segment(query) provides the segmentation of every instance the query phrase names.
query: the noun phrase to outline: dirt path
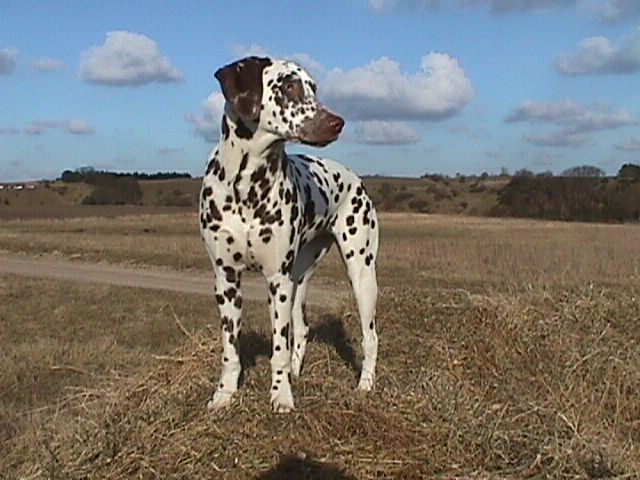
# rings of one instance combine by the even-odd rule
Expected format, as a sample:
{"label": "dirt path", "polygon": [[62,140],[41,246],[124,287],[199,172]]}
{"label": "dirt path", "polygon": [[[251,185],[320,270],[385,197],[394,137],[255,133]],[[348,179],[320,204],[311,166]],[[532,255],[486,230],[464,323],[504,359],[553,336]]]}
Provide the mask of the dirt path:
{"label": "dirt path", "polygon": [[[109,264],[83,263],[47,257],[32,257],[0,252],[0,275],[9,274],[31,277],[104,284],[137,288],[155,289],[206,295],[213,295],[213,273],[207,274],[196,272],[181,272],[152,267],[143,268]],[[308,290],[307,304],[329,307],[338,305],[345,296],[344,292],[336,287],[323,286],[314,288],[313,283]],[[242,284],[243,297],[249,300],[266,301],[266,286],[262,277],[244,274]]]}

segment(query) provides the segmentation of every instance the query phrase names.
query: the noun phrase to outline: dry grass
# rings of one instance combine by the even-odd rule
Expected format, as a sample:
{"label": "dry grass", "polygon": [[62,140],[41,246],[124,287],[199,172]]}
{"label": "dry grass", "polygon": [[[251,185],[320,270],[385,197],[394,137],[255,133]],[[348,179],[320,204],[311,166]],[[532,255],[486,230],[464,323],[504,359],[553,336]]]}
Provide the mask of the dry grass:
{"label": "dry grass", "polygon": [[[352,303],[345,303],[339,311],[311,310],[311,341],[302,378],[293,383],[298,408],[292,415],[271,415],[268,403],[270,338],[265,306],[249,303],[242,347],[246,359],[244,383],[231,409],[211,416],[204,409],[218,372],[220,346],[213,300],[203,297],[0,277],[0,336],[10,345],[0,356],[0,470],[11,478],[52,479],[109,478],[349,479],[402,478],[518,479],[523,478],[639,478],[640,392],[640,292],[638,285],[640,230],[634,226],[608,226],[477,219],[384,215],[380,269],[382,284],[378,313],[381,338],[378,385],[370,396],[355,393],[360,354],[358,326]],[[141,242],[147,227],[167,243],[167,265],[180,266],[171,242],[194,247],[192,268],[205,268],[201,244],[185,219],[176,217],[119,218],[109,222],[88,219],[53,222],[13,222],[0,227],[2,249],[9,233],[41,232],[57,248],[71,242],[67,254],[88,252],[97,259],[97,238],[111,235],[102,245],[110,260],[146,262],[140,243],[120,238],[124,229]],[[335,254],[318,273],[325,281],[343,274]],[[77,248],[78,228],[96,228],[96,236]]]}
{"label": "dry grass", "polygon": [[[623,285],[635,282],[640,275],[640,228],[636,225],[610,225],[434,215],[382,213],[381,218],[381,243],[378,266],[381,284],[392,286],[400,279],[427,285],[468,287],[472,284],[483,288],[488,284],[498,288],[511,288],[524,285],[569,286],[593,282],[611,285]],[[210,270],[210,266],[199,237],[196,214],[176,214],[123,216],[109,219],[98,217],[63,219],[40,219],[5,221],[0,226],[0,249],[37,254],[43,253],[58,254],[84,260],[157,265],[180,269]],[[334,248],[319,269],[319,277],[345,281],[344,267]]]}

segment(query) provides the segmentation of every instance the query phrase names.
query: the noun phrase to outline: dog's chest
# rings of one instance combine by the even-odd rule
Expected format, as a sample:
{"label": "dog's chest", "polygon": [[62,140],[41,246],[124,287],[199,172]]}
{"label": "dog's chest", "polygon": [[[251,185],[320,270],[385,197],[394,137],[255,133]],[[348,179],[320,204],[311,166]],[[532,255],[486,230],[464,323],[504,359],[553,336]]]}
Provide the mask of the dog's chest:
{"label": "dog's chest", "polygon": [[210,229],[220,237],[232,236],[234,244],[243,251],[243,262],[249,266],[263,266],[283,252],[295,251],[321,233],[331,229],[337,211],[349,195],[357,180],[354,174],[345,167],[332,161],[306,155],[292,155],[279,163],[279,168],[275,168],[274,164],[247,161],[234,171],[221,159],[212,159],[220,163],[209,168],[203,182],[201,209],[201,227]]}

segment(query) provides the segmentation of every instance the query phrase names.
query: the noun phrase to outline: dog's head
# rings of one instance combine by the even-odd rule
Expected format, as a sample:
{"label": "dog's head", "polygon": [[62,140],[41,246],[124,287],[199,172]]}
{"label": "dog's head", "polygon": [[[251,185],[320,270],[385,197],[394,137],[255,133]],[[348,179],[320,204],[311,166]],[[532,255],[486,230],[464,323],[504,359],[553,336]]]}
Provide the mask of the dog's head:
{"label": "dog's head", "polygon": [[344,125],[343,119],[324,108],[316,99],[316,84],[312,77],[301,67],[293,62],[254,57],[249,57],[230,64],[218,70],[215,75],[221,86],[228,107],[253,131],[261,130],[272,134],[282,139],[317,146],[324,146],[337,139]]}

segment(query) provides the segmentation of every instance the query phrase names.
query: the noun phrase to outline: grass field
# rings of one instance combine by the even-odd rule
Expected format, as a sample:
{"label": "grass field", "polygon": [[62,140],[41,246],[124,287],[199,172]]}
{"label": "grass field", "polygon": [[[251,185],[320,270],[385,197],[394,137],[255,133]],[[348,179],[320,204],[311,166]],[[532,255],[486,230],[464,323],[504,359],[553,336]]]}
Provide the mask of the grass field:
{"label": "grass field", "polygon": [[[298,408],[292,415],[276,416],[269,412],[268,397],[270,341],[266,305],[248,301],[242,346],[246,359],[246,377],[232,408],[215,417],[204,409],[219,371],[218,319],[212,297],[0,276],[0,465],[0,478],[67,479],[92,478],[225,478],[236,479],[335,478],[339,479],[420,478],[514,479],[519,478],[640,478],[640,296],[640,228],[636,225],[573,224],[461,217],[384,214],[380,218],[382,237],[378,266],[381,288],[378,312],[381,339],[377,389],[370,396],[355,393],[360,353],[358,324],[352,303],[310,310],[311,342],[302,377],[293,384]],[[209,269],[194,214],[177,214],[14,220],[0,223],[0,249],[23,253],[59,255],[80,261],[154,265],[186,271]],[[348,286],[339,257],[333,251],[318,271],[316,282]]]}

